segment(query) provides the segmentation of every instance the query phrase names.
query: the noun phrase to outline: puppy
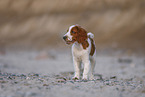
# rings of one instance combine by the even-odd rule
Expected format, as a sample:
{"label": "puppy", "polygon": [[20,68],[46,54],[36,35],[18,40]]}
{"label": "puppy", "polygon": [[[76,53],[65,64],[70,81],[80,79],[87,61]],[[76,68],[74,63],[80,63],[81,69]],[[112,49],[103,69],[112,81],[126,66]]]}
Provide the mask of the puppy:
{"label": "puppy", "polygon": [[95,61],[96,49],[94,39],[93,41],[94,36],[93,34],[89,32],[88,34],[85,29],[78,25],[73,25],[71,26],[70,26],[67,32],[63,37],[64,41],[65,39],[66,44],[72,44],[72,51],[73,61],[75,73],[73,79],[80,79],[81,71],[81,64],[82,62],[84,66],[83,75],[82,79],[85,80],[89,80],[87,79],[93,80],[94,78],[93,72],[94,74]]}

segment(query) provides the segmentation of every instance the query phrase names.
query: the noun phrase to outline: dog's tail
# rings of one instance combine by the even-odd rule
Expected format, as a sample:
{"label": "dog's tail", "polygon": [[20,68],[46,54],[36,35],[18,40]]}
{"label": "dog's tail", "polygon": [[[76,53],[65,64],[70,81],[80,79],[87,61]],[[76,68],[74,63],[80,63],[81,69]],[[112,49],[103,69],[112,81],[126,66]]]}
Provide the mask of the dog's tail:
{"label": "dog's tail", "polygon": [[88,34],[87,32],[87,36],[92,39],[94,38],[94,33],[93,35],[90,31]]}

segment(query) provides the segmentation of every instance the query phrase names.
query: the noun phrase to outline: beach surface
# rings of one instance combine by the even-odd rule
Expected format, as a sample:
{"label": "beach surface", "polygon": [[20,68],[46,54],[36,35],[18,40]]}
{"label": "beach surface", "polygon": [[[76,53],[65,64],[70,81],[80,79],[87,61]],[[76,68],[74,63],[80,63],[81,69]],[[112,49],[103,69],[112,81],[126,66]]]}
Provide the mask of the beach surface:
{"label": "beach surface", "polygon": [[145,97],[145,60],[144,56],[131,55],[123,55],[120,53],[113,54],[101,53],[97,52],[96,60],[95,75],[95,80],[92,81],[72,80],[73,74],[73,66],[71,52],[70,50],[63,51],[52,49],[54,50],[42,50],[44,51],[38,50],[9,50],[1,51],[0,56],[0,97],[77,97],[115,97]]}

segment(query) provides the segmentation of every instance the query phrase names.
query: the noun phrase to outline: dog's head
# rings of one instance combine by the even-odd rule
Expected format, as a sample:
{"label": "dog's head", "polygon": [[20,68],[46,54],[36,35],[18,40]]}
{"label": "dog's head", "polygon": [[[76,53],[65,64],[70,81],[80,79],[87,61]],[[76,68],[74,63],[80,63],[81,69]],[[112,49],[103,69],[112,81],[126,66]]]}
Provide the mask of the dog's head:
{"label": "dog's head", "polygon": [[85,41],[86,41],[87,37],[88,38],[86,30],[81,27],[82,26],[77,25],[73,25],[72,26],[71,25],[67,31],[67,32],[63,37],[63,38],[67,44],[71,44],[75,42],[82,43]]}

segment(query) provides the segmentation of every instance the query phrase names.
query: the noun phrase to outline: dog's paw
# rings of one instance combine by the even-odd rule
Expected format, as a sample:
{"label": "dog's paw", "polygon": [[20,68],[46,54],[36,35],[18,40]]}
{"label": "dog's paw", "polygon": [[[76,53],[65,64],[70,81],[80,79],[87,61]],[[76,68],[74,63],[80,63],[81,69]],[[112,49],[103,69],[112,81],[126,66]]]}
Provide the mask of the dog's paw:
{"label": "dog's paw", "polygon": [[94,76],[92,74],[89,79],[90,80],[95,80]]}
{"label": "dog's paw", "polygon": [[88,80],[88,75],[83,75],[82,81],[83,80]]}
{"label": "dog's paw", "polygon": [[88,80],[89,79],[84,79],[86,78],[82,79],[82,82],[87,82]]}
{"label": "dog's paw", "polygon": [[72,80],[79,80],[79,77],[73,77]]}

